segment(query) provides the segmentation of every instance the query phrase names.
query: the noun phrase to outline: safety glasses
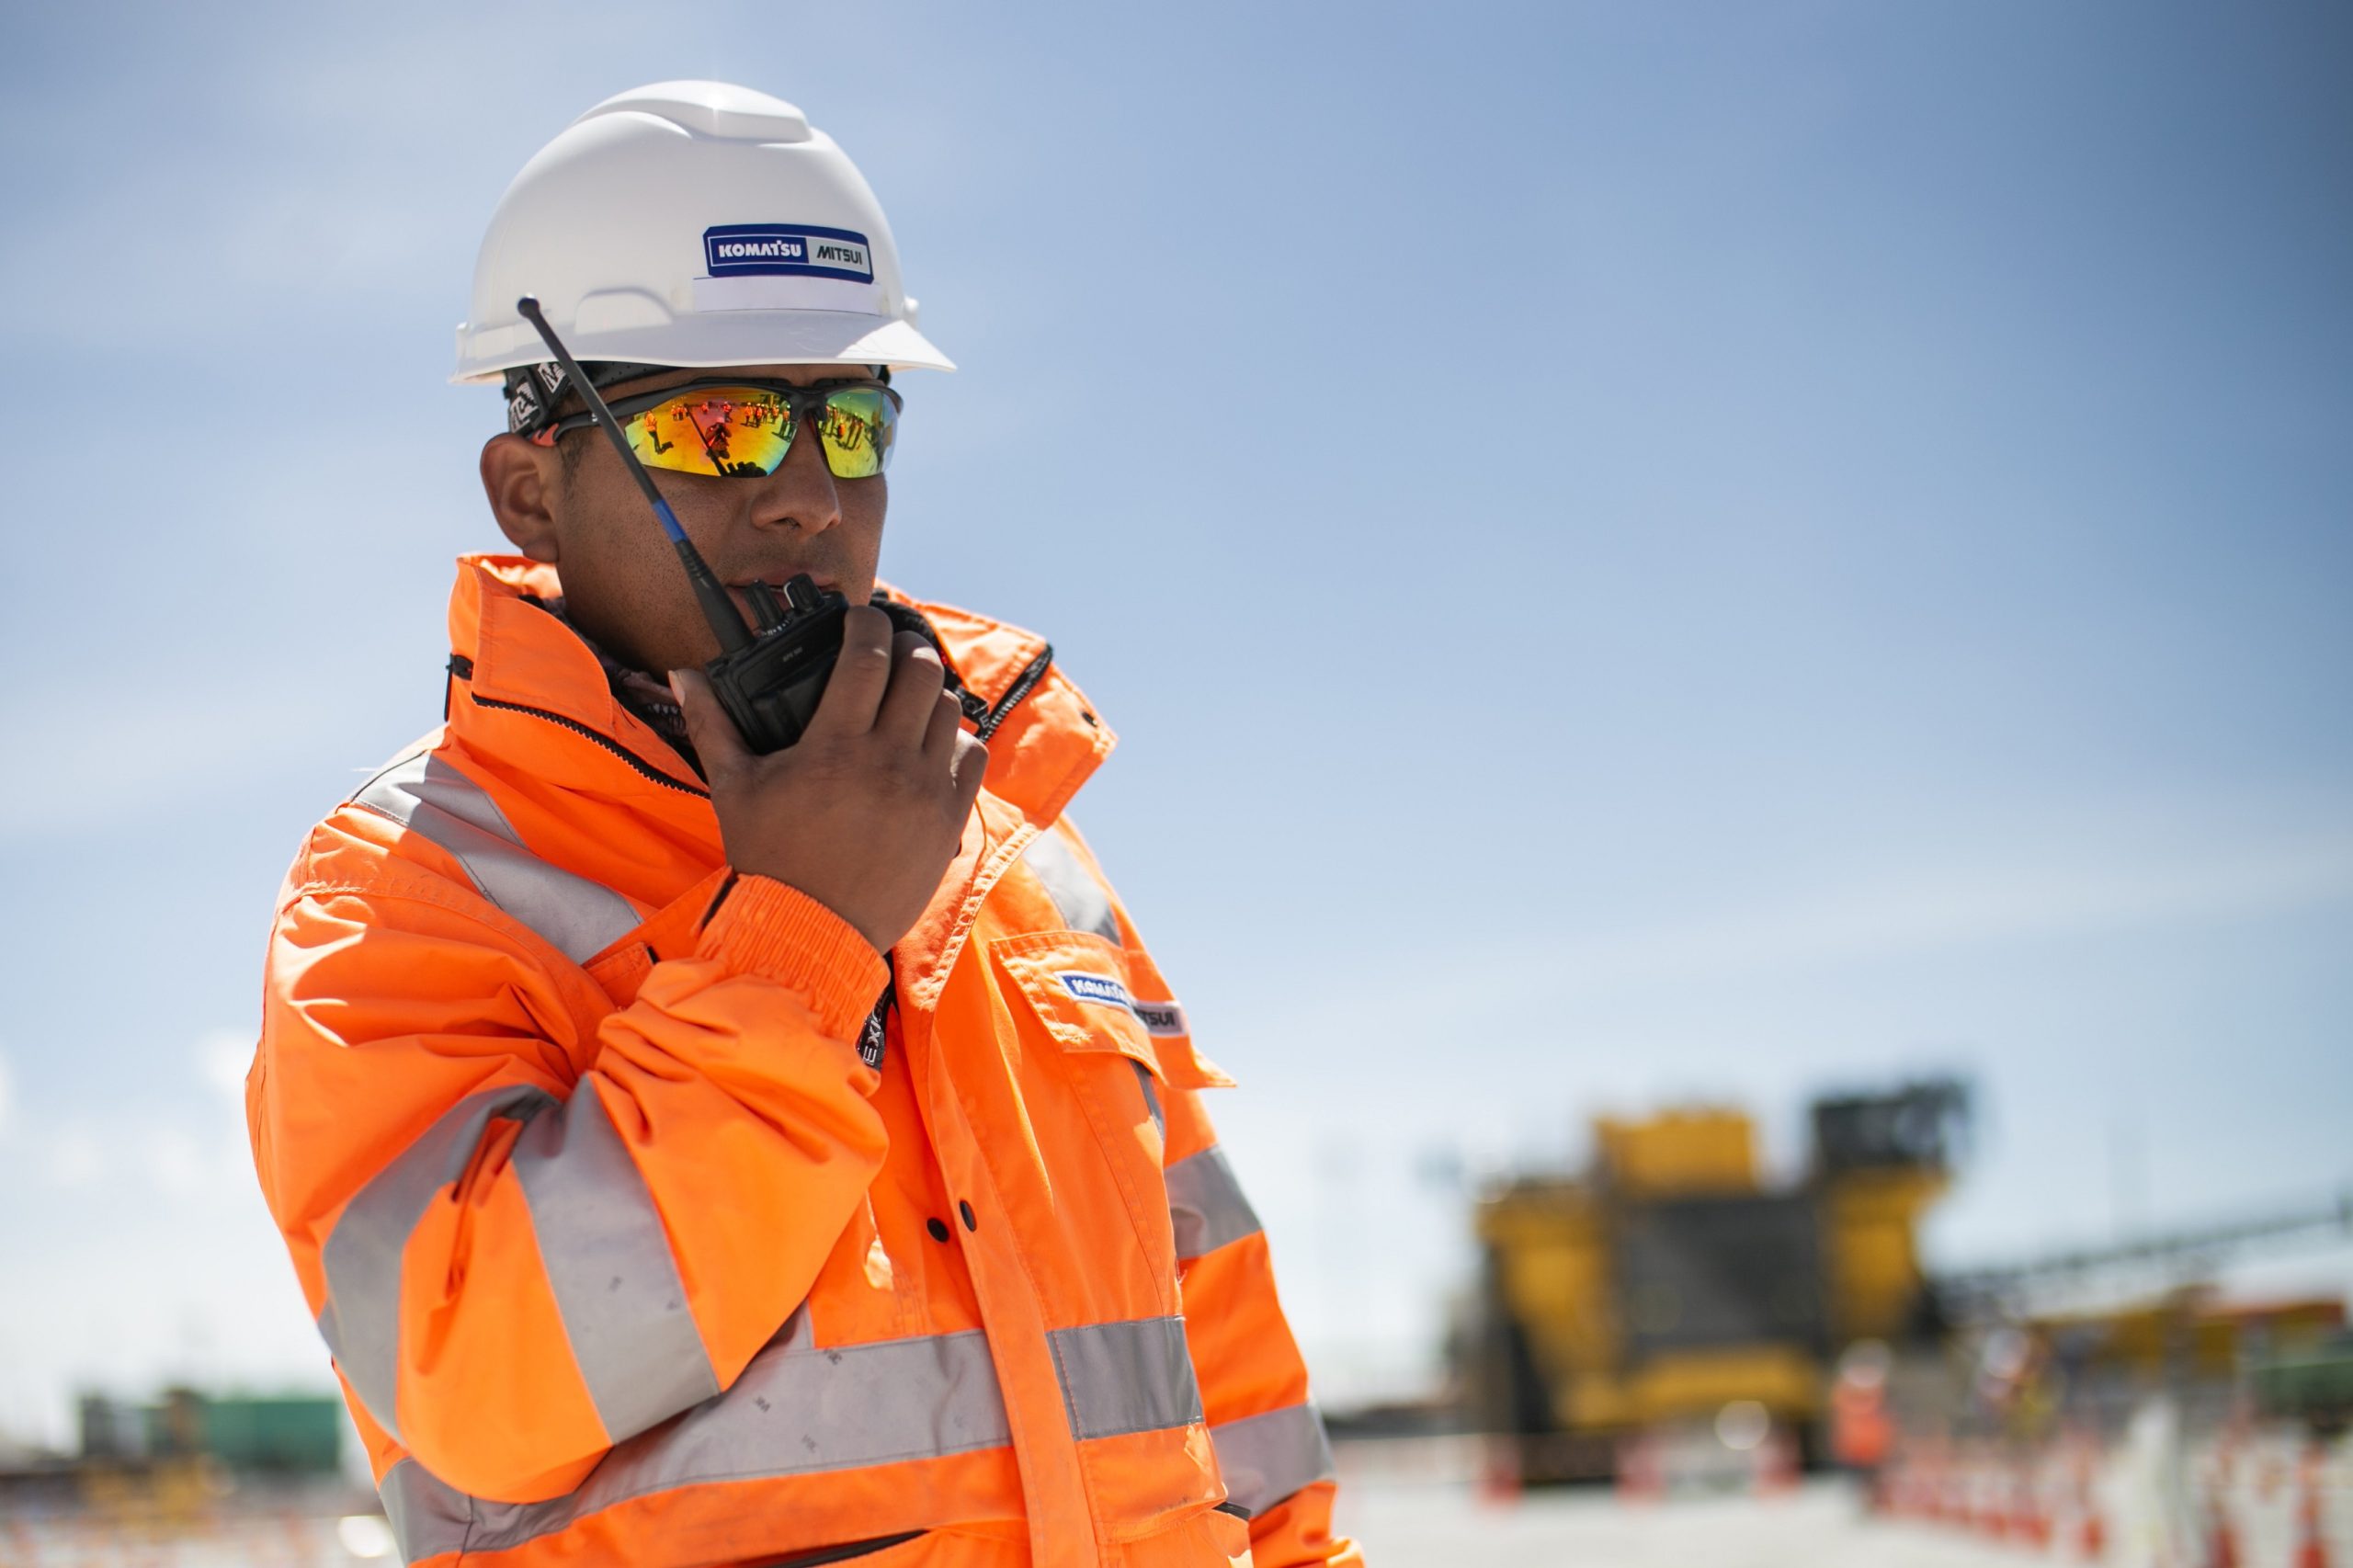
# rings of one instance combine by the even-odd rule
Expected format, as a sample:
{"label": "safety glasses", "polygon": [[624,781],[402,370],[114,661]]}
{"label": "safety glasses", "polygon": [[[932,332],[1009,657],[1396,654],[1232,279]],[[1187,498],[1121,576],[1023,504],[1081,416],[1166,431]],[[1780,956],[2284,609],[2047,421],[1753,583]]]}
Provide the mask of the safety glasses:
{"label": "safety glasses", "polygon": [[[804,420],[814,426],[828,470],[837,480],[872,477],[887,468],[902,403],[898,393],[880,381],[865,380],[801,387],[779,381],[713,378],[610,402],[633,454],[648,468],[704,476],[764,477],[781,467]],[[593,415],[583,414],[563,418],[531,438],[548,446],[561,434],[593,425]]]}

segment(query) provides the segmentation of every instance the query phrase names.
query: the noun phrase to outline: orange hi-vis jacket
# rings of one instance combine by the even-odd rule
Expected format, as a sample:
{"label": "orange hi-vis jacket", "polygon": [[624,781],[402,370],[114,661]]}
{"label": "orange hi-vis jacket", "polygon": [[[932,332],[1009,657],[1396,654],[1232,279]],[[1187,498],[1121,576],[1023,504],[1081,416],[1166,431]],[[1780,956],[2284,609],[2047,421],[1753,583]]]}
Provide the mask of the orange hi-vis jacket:
{"label": "orange hi-vis jacket", "polygon": [[503,1568],[620,1563],[653,1568],[852,1562],[879,1568],[1362,1562],[1331,1530],[1332,1460],[1255,1217],[1219,1147],[1198,1091],[1231,1082],[1196,1051],[1181,1008],[1063,811],[1113,739],[1036,637],[955,610],[925,606],[966,687],[997,710],[987,786],[935,900],[887,961],[825,907],[778,881],[729,872],[707,790],[680,756],[616,700],[593,651],[540,601],[560,591],[552,569],[509,558],[464,559],[452,604],[448,721],[317,826],[290,869],[274,929],[248,1115],[260,1179],[335,1362],[406,1562]]}

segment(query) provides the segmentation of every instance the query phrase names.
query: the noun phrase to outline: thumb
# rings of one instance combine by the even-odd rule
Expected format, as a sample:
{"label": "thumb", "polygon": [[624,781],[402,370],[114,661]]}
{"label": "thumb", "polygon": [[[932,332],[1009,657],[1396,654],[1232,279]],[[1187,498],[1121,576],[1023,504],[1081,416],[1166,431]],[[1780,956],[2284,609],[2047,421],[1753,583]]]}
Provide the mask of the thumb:
{"label": "thumb", "polygon": [[706,778],[714,780],[722,774],[733,772],[752,757],[732,721],[725,712],[703,671],[690,669],[673,669],[668,676],[669,686],[679,705],[688,738],[702,764]]}

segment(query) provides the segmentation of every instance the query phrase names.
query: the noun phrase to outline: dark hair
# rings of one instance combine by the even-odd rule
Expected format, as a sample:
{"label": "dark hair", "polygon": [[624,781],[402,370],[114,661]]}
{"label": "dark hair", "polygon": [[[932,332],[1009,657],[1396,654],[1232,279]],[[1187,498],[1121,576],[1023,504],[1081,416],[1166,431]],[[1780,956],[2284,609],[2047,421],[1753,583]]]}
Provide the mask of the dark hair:
{"label": "dark hair", "polygon": [[584,438],[569,439],[559,438],[554,444],[560,455],[563,476],[567,483],[574,479],[586,453],[594,444],[606,438],[601,431],[592,427],[569,432],[570,436]]}

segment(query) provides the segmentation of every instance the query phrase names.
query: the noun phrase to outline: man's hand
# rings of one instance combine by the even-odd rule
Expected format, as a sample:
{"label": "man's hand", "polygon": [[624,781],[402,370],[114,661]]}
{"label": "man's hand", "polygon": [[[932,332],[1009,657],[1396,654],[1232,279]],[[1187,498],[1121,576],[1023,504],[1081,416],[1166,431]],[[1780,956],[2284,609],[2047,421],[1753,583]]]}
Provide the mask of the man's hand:
{"label": "man's hand", "polygon": [[771,877],[824,903],[880,950],[888,950],[921,915],[955,853],[985,774],[987,748],[960,728],[960,709],[937,653],[912,632],[893,637],[888,617],[869,605],[848,609],[840,655],[801,740],[766,757],[749,753],[700,671],[673,671],[670,679],[709,782],[729,862],[737,871]]}

